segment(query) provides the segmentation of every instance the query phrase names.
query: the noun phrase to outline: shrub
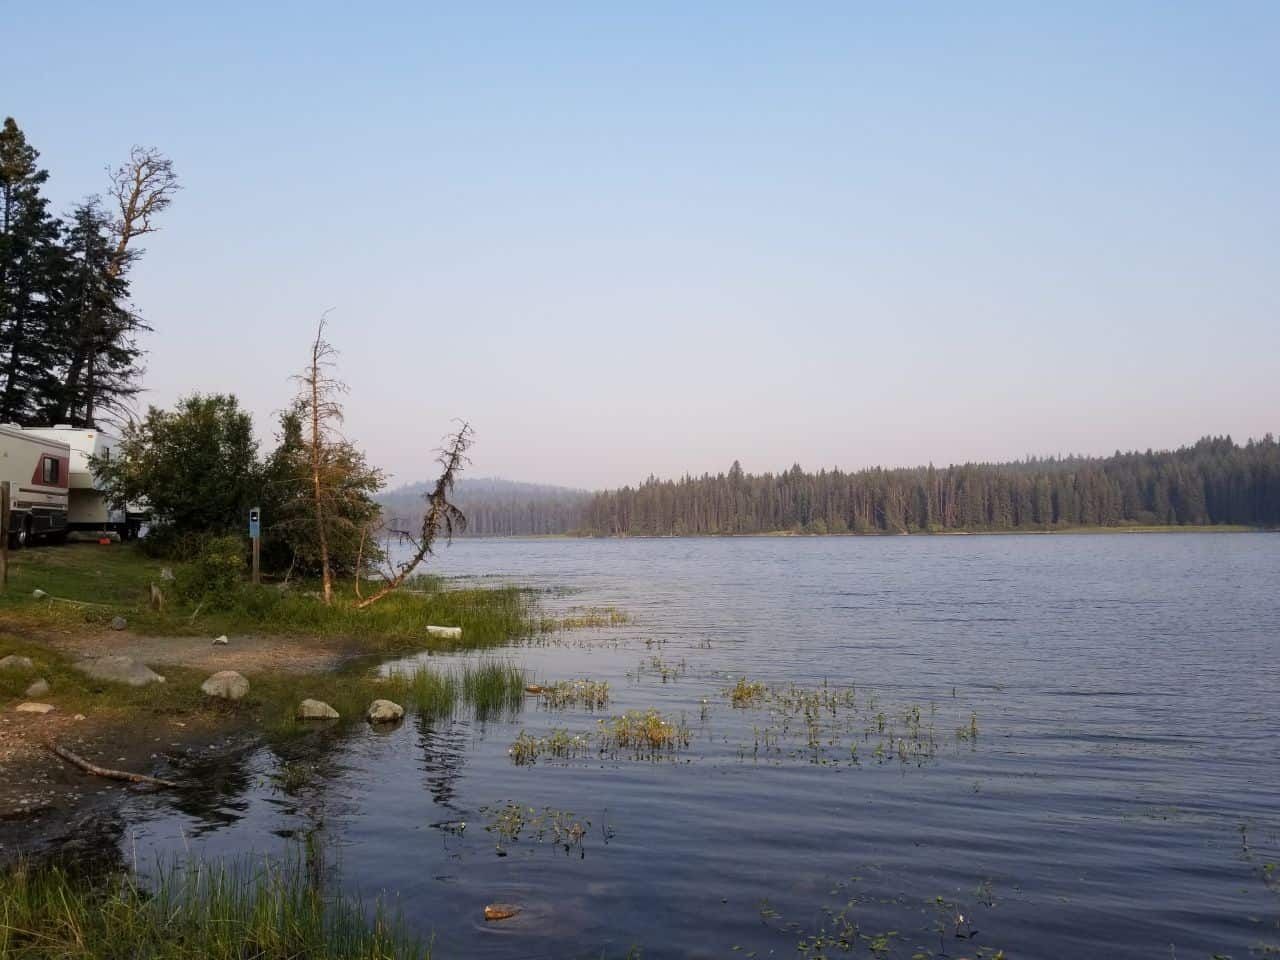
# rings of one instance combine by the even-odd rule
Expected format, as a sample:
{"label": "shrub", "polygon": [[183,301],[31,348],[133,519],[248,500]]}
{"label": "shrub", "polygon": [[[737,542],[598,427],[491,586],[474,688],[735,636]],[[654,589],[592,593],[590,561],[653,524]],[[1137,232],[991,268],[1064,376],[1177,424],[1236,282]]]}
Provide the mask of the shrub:
{"label": "shrub", "polygon": [[241,537],[232,535],[205,538],[201,548],[190,564],[181,571],[177,585],[179,593],[190,602],[202,602],[213,608],[229,606],[239,591],[245,566],[245,543]]}

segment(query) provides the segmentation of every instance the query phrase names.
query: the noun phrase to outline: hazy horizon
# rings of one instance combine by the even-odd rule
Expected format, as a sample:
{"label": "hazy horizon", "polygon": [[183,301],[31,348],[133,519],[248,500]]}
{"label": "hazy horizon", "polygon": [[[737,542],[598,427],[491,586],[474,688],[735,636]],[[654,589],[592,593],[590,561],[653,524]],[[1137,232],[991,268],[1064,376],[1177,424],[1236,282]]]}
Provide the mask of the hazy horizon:
{"label": "hazy horizon", "polygon": [[349,386],[347,434],[400,484],[432,475],[433,450],[456,417],[475,425],[474,474],[592,489],[726,470],[736,458],[748,472],[984,461],[1178,447],[1207,434],[1254,438],[1280,429],[1278,306],[1280,7],[1257,2],[1205,7],[1085,4],[1054,11],[1002,4],[861,10],[833,4],[786,11],[753,5],[651,6],[636,14],[567,6],[439,12],[391,3],[353,13],[333,4],[114,9],[72,3],[13,9],[6,19],[8,70],[0,114],[14,116],[40,154],[56,212],[104,186],[103,166],[121,162],[132,143],[154,145],[171,156],[184,186],[133,276],[134,301],[149,324],[145,403],[168,405],[188,391],[238,393],[267,440],[323,310]]}

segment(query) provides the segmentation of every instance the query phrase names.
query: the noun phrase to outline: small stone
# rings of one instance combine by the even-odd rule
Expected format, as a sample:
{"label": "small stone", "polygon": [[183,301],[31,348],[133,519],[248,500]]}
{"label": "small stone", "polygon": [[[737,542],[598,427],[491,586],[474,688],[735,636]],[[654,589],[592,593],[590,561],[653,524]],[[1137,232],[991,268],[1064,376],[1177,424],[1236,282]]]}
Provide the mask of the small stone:
{"label": "small stone", "polygon": [[48,682],[42,678],[38,678],[30,684],[24,692],[24,696],[34,699],[46,695],[50,689]]}
{"label": "small stone", "polygon": [[212,645],[225,645],[229,644],[229,639],[227,635],[222,635],[212,640]]}
{"label": "small stone", "polygon": [[73,716],[73,720],[80,721],[85,720],[86,716],[78,713]]}
{"label": "small stone", "polygon": [[110,623],[110,629],[117,631],[124,631],[127,627],[127,620],[121,616],[114,616]]}
{"label": "small stone", "polygon": [[33,598],[38,600],[45,598],[49,595],[41,589],[37,588],[32,591]]}
{"label": "small stone", "polygon": [[495,903],[484,906],[484,917],[486,921],[495,921],[508,919],[517,915],[522,908],[513,904]]}
{"label": "small stone", "polygon": [[405,711],[402,706],[392,701],[384,699],[376,699],[371,703],[366,712],[366,719],[372,723],[388,723],[397,721],[403,718]]}
{"label": "small stone", "polygon": [[237,672],[228,670],[218,672],[207,678],[201,686],[201,691],[207,695],[231,701],[236,701],[241,699],[249,693],[249,682],[244,676]]}
{"label": "small stone", "polygon": [[340,714],[326,702],[308,698],[301,701],[297,709],[296,715],[298,719],[307,720],[332,720],[339,719]]}
{"label": "small stone", "polygon": [[18,655],[8,655],[0,659],[0,670],[29,670],[34,668],[33,662],[29,657]]}
{"label": "small stone", "polygon": [[53,705],[39,702],[25,702],[20,704],[15,708],[16,712],[36,714],[46,714],[56,709]]}

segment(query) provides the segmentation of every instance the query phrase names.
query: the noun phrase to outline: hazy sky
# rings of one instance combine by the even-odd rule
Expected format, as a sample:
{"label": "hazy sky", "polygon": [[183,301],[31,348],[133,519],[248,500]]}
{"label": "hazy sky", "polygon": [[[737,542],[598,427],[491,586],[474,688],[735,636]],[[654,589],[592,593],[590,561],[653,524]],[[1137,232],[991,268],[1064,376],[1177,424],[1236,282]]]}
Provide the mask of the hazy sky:
{"label": "hazy sky", "polygon": [[185,187],[135,275],[136,303],[156,331],[147,338],[149,402],[165,404],[192,390],[237,392],[268,437],[321,310],[333,307],[331,334],[350,386],[348,434],[401,481],[424,476],[451,417],[467,417],[476,427],[475,473],[594,487],[727,468],[736,456],[747,469],[921,463],[1182,444],[1209,432],[1256,436],[1280,426],[1280,3],[927,4],[703,3],[572,4],[292,3],[46,3],[0,3],[0,112],[15,115],[51,171],[49,191],[60,210],[104,185],[103,169],[139,141],[171,155]]}

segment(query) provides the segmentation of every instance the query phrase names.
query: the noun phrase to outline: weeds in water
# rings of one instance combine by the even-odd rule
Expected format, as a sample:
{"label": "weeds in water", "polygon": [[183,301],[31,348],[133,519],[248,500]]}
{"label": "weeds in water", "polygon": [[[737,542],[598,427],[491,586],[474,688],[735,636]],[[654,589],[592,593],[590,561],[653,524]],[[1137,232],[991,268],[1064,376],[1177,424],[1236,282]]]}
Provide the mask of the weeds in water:
{"label": "weeds in water", "polygon": [[638,680],[647,673],[658,676],[663,683],[673,682],[681,676],[687,669],[687,661],[682,658],[679,662],[673,663],[665,660],[660,656],[655,655],[641,661],[634,673],[628,675]]}
{"label": "weeds in water", "polygon": [[552,709],[562,709],[572,706],[578,706],[588,710],[602,709],[607,706],[610,694],[609,682],[578,679],[551,683],[540,688],[539,695],[542,702]]}
{"label": "weeds in water", "polygon": [[966,726],[957,727],[956,736],[959,740],[972,742],[977,740],[979,731],[976,714],[971,714],[969,722]]}
{"label": "weeds in water", "polygon": [[724,692],[735,708],[746,708],[758,705],[768,692],[766,685],[761,682],[749,682],[746,677],[742,677],[731,687]]}
{"label": "weeds in water", "polygon": [[602,754],[615,755],[621,752],[629,752],[640,758],[656,758],[688,748],[691,740],[691,732],[682,719],[678,722],[665,718],[656,708],[643,711],[630,711],[607,720],[599,721],[599,746]]}
{"label": "weeds in water", "polygon": [[587,734],[572,734],[563,729],[553,729],[545,736],[537,737],[522,730],[508,751],[512,763],[518,766],[531,765],[541,758],[571,759],[586,755],[591,750],[591,737]]}
{"label": "weeds in water", "polygon": [[604,606],[588,607],[576,606],[570,608],[563,617],[542,617],[539,623],[540,631],[547,633],[565,630],[621,626],[630,623],[632,618],[624,611],[612,606]]}
{"label": "weeds in water", "polygon": [[525,837],[536,843],[548,842],[568,853],[576,851],[580,857],[586,855],[583,842],[591,825],[590,820],[580,820],[571,812],[548,807],[539,810],[508,802],[500,806],[483,807],[480,812],[490,820],[484,829],[495,835],[497,852],[501,855],[507,854],[504,844],[512,844]]}
{"label": "weeds in water", "polygon": [[144,885],[135,875],[117,871],[90,881],[57,866],[21,863],[0,874],[0,957],[33,960],[55,957],[94,960],[127,956],[187,960],[292,960],[303,956],[311,960],[395,960],[429,957],[430,950],[407,935],[398,915],[390,914],[379,901],[371,912],[357,899],[328,895],[311,883],[300,864],[248,863],[229,865],[193,863],[161,870],[157,879]]}

